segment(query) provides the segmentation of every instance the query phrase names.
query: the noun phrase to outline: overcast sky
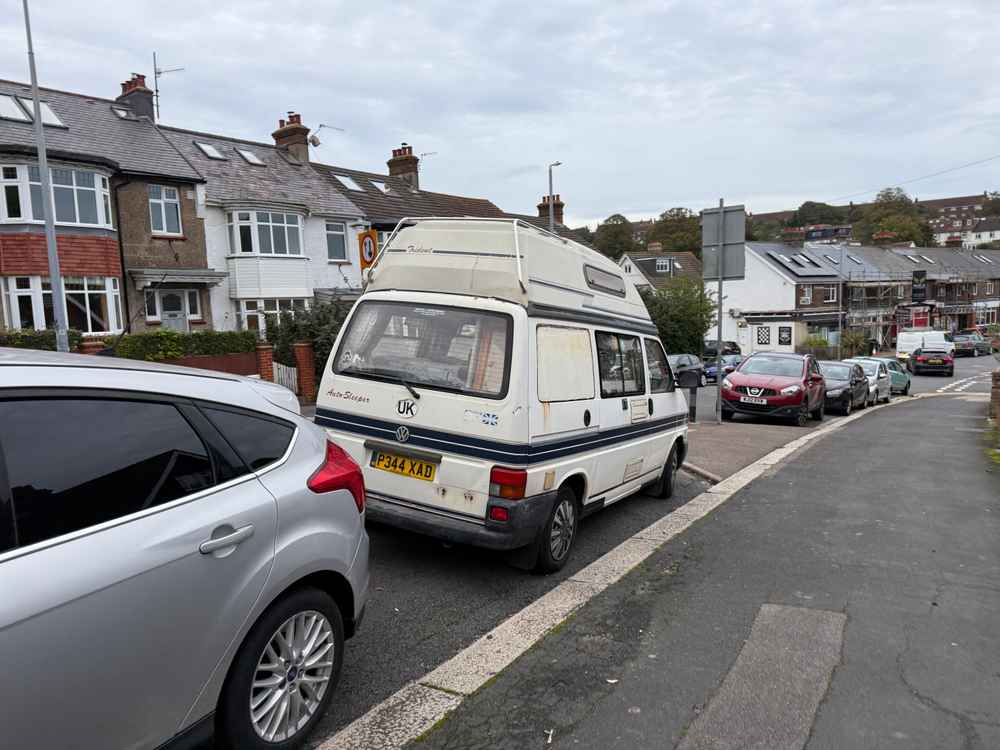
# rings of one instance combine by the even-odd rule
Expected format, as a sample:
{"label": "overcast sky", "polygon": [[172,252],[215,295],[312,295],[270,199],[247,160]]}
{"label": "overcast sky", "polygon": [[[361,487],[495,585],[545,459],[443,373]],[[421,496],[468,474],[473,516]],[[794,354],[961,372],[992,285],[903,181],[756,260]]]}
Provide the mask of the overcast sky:
{"label": "overcast sky", "polygon": [[[164,67],[186,67],[161,79],[162,118],[167,124],[265,141],[287,110],[298,110],[309,127],[324,122],[347,132],[324,131],[315,160],[381,172],[393,146],[407,140],[417,152],[438,152],[422,161],[421,184],[428,189],[489,198],[507,211],[531,213],[547,187],[546,164],[557,159],[556,188],[566,202],[567,224],[593,223],[616,211],[640,219],[678,205],[697,210],[724,198],[759,212],[795,207],[804,200],[868,200],[877,188],[1000,154],[1000,20],[996,0],[865,2],[834,0],[591,2],[450,2],[423,0],[415,4],[284,0],[280,2],[35,0],[32,19],[41,85],[113,98],[131,71],[151,74],[153,49]],[[1000,160],[903,186],[913,195],[929,198],[1000,189]],[[20,2],[6,0],[0,28],[0,78],[28,80]]]}

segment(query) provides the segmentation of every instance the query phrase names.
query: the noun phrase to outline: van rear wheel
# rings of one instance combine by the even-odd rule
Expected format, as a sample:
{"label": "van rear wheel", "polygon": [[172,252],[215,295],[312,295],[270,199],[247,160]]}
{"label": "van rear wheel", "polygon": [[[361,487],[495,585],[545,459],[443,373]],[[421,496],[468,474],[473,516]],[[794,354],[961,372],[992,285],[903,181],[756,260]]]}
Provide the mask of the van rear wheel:
{"label": "van rear wheel", "polygon": [[559,489],[556,500],[545,525],[541,531],[538,543],[538,554],[535,570],[542,573],[553,573],[563,568],[569,558],[577,534],[579,513],[575,494],[570,487],[564,486]]}

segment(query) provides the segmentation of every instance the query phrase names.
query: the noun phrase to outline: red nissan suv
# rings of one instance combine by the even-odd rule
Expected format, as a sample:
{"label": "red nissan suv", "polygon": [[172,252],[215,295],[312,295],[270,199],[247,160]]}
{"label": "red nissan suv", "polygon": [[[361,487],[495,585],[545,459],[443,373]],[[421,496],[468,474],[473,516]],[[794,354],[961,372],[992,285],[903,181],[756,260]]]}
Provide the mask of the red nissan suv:
{"label": "red nissan suv", "polygon": [[809,418],[822,421],[825,411],[825,381],[816,361],[811,355],[771,352],[753,354],[742,362],[736,370],[722,380],[722,418],[729,421],[736,414],[788,418],[800,426],[805,426]]}

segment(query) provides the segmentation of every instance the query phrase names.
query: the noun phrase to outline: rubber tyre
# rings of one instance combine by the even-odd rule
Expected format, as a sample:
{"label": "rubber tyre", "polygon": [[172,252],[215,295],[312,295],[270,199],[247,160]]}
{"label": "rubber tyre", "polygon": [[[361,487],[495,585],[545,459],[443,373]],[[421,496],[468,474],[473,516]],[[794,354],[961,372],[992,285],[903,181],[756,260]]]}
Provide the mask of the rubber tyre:
{"label": "rubber tyre", "polygon": [[974,358],[978,358],[979,356],[979,349],[974,347],[973,352],[973,356]]}
{"label": "rubber tyre", "polygon": [[676,474],[679,464],[676,443],[671,449],[660,476],[650,490],[651,495],[658,498],[669,498],[673,496]]}
{"label": "rubber tyre", "polygon": [[[537,541],[538,555],[534,569],[538,573],[553,573],[562,569],[570,557],[577,537],[579,521],[579,508],[575,494],[569,487],[563,486],[559,490],[555,501],[545,524],[541,530]],[[573,523],[570,545],[560,559],[553,557],[550,541],[557,511],[564,503],[568,503],[572,509]]]}
{"label": "rubber tyre", "polygon": [[885,404],[889,404],[891,401],[891,388],[887,393],[883,402]]}
{"label": "rubber tyre", "polygon": [[721,415],[723,421],[732,421],[734,414],[730,411],[722,410]]}
{"label": "rubber tyre", "polygon": [[822,422],[824,418],[825,414],[825,400],[820,402],[820,405],[814,410],[810,414],[811,419],[818,422]]}
{"label": "rubber tyre", "polygon": [[794,424],[799,427],[806,427],[810,418],[810,414],[806,407],[802,407],[798,414],[794,419]]}
{"label": "rubber tyre", "polygon": [[902,393],[903,396],[909,396],[910,394],[910,388],[911,384],[912,383],[908,382],[904,389]]}
{"label": "rubber tyre", "polygon": [[[214,746],[220,750],[289,750],[299,747],[326,712],[333,697],[342,668],[344,647],[344,628],[341,614],[334,600],[326,593],[314,588],[303,588],[286,594],[269,607],[249,631],[231,665],[218,702],[216,714]],[[318,611],[327,617],[333,633],[335,652],[331,679],[326,692],[312,717],[293,738],[279,743],[266,742],[256,734],[249,716],[249,698],[252,682],[259,659],[271,637],[286,620],[298,613],[310,610]]]}
{"label": "rubber tyre", "polygon": [[846,401],[842,410],[844,416],[848,416],[852,413],[853,403],[853,396]]}

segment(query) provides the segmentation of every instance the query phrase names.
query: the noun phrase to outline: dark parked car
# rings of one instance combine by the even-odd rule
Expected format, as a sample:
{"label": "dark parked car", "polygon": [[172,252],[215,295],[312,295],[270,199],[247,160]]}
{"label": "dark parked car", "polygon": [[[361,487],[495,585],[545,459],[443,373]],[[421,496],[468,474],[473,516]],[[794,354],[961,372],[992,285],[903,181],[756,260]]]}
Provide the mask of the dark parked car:
{"label": "dark parked car", "polygon": [[697,356],[690,354],[674,354],[667,357],[671,370],[674,374],[675,380],[679,383],[680,373],[687,371],[695,372],[698,376],[698,381],[701,386],[706,385],[706,380],[703,363]]}
{"label": "dark parked car", "polygon": [[954,335],[953,340],[955,347],[954,356],[970,356],[977,357],[981,355],[988,355],[992,353],[992,344],[977,331],[973,331],[967,332],[962,332]]}
{"label": "dark parked car", "polygon": [[736,414],[789,418],[798,425],[805,426],[809,418],[822,421],[825,411],[826,383],[815,358],[810,355],[768,352],[754,354],[742,362],[736,370],[722,379],[722,419],[729,420]]}
{"label": "dark parked car", "polygon": [[[722,372],[724,376],[734,371],[738,365],[742,362],[742,356],[737,354],[728,354],[722,356]],[[706,359],[704,368],[706,380],[714,383],[717,379],[717,359]]]}
{"label": "dark parked car", "polygon": [[[713,340],[706,340],[704,344],[703,353],[703,359],[707,361],[712,360],[717,358],[718,341]],[[722,341],[722,355],[742,355],[742,350],[736,341]]]}
{"label": "dark parked car", "polygon": [[937,373],[942,373],[948,376],[954,376],[954,359],[951,353],[942,349],[916,349],[906,363],[912,374]]}
{"label": "dark parked car", "polygon": [[861,366],[857,364],[832,361],[820,361],[819,366],[826,382],[826,408],[839,411],[848,416],[855,407],[865,408],[868,402],[869,390],[868,380]]}

